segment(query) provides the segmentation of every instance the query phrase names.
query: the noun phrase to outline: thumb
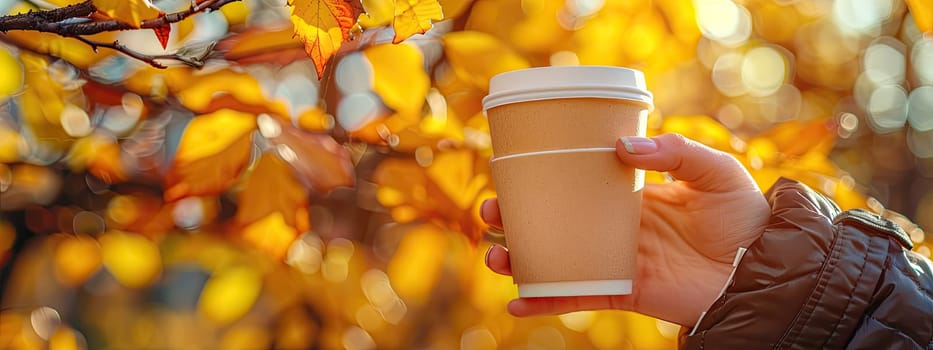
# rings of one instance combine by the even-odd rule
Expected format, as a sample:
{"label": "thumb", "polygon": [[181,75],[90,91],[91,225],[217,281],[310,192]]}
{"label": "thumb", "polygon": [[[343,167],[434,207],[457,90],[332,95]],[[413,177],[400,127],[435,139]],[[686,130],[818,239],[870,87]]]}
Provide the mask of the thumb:
{"label": "thumb", "polygon": [[741,189],[759,189],[747,171],[738,160],[729,154],[712,148],[678,134],[665,134],[653,138],[635,137],[621,137],[616,144],[616,152],[621,161],[628,165],[642,169],[667,172],[676,179],[684,182],[689,186],[697,190],[708,192],[723,192]]}

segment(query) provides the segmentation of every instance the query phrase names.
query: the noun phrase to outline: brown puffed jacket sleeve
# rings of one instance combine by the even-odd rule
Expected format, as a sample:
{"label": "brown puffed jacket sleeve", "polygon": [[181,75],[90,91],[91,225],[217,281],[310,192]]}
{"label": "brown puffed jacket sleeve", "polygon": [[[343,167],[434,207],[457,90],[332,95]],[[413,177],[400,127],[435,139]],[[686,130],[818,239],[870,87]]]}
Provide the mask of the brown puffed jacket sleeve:
{"label": "brown puffed jacket sleeve", "polygon": [[750,246],[737,267],[731,284],[726,291],[710,308],[695,328],[681,331],[680,344],[682,349],[922,349],[933,350],[933,266],[930,261],[910,251],[912,244],[904,231],[892,222],[864,210],[841,211],[834,203],[800,183],[784,179],[778,181],[766,195],[772,207],[772,216],[764,234]]}

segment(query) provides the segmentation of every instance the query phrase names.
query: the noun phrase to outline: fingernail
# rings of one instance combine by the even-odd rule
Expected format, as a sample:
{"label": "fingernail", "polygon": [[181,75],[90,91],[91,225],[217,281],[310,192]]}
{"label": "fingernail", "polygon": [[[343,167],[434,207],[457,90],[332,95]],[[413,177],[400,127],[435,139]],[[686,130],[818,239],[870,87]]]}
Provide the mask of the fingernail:
{"label": "fingernail", "polygon": [[481,214],[482,212],[490,201],[490,199],[485,199],[481,204],[480,209]]}
{"label": "fingernail", "polygon": [[623,145],[626,151],[631,154],[648,154],[653,153],[658,150],[658,146],[655,141],[649,138],[641,137],[621,137],[620,141]]}
{"label": "fingernail", "polygon": [[489,257],[492,250],[495,246],[493,245],[488,248],[485,254],[484,261],[485,265],[489,266]]}

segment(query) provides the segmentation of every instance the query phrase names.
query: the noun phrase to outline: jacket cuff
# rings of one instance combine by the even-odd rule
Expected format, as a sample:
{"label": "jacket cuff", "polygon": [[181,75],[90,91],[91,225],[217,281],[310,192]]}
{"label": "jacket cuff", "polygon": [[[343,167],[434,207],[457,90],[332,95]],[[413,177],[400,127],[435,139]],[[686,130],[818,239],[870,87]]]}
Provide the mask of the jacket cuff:
{"label": "jacket cuff", "polygon": [[[842,212],[833,202],[798,182],[782,178],[765,194],[772,209],[770,220],[762,236],[750,246],[734,272],[734,278],[693,329],[682,329],[680,340],[682,349],[773,348],[792,344],[806,348],[842,348],[858,321],[859,317],[869,305],[876,282],[881,276],[889,245],[910,241],[899,227],[866,211]],[[893,232],[889,234],[865,234],[862,228],[872,228],[871,232]]]}

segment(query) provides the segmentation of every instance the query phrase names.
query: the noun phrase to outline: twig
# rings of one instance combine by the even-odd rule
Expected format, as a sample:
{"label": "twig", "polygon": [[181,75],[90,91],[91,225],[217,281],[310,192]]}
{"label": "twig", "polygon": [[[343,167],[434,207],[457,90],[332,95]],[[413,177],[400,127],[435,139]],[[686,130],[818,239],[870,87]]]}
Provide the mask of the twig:
{"label": "twig", "polygon": [[156,68],[164,69],[166,66],[156,61],[157,57],[140,53],[140,52],[131,49],[122,44],[118,40],[111,43],[95,41],[79,36],[73,37],[89,45],[96,53],[99,47],[107,48],[118,51],[128,56],[147,63]]}
{"label": "twig", "polygon": [[163,69],[167,67],[157,61],[160,60],[173,60],[178,61],[195,68],[203,68],[204,62],[202,57],[194,57],[183,55],[178,52],[169,54],[153,55],[145,54],[129,48],[118,41],[110,43],[91,40],[77,35],[75,38],[89,45],[96,53],[100,47],[115,50],[133,58],[146,63],[156,68]]}

